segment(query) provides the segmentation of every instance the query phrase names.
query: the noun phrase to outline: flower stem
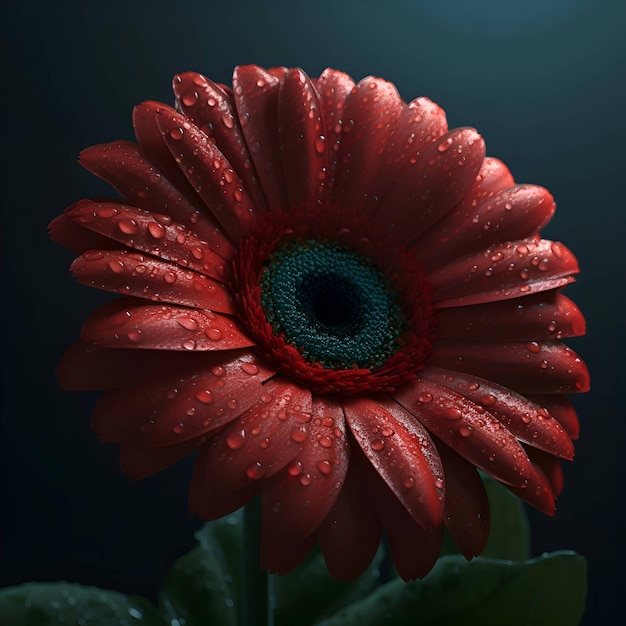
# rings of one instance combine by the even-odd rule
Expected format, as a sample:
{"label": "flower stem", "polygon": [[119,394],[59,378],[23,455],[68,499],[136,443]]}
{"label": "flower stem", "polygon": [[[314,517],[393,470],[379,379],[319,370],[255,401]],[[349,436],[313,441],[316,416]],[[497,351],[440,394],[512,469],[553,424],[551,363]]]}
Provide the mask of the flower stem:
{"label": "flower stem", "polygon": [[274,626],[274,611],[273,582],[267,572],[260,568],[260,540],[262,513],[260,497],[256,497],[244,507],[244,532],[242,558],[242,591],[241,624],[247,626]]}

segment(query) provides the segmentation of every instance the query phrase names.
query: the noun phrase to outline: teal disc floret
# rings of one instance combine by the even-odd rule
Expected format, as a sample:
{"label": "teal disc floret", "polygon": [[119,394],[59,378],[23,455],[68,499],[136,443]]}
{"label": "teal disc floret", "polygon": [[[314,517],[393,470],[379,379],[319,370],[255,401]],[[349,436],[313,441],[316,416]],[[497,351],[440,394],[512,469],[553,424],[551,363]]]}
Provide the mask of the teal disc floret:
{"label": "teal disc floret", "polygon": [[397,349],[397,338],[404,329],[397,300],[397,295],[370,260],[333,241],[292,241],[275,250],[261,278],[261,303],[267,319],[276,334],[282,334],[286,342],[296,348],[307,361],[318,363],[325,368],[342,369],[360,368],[373,369],[383,364]]}

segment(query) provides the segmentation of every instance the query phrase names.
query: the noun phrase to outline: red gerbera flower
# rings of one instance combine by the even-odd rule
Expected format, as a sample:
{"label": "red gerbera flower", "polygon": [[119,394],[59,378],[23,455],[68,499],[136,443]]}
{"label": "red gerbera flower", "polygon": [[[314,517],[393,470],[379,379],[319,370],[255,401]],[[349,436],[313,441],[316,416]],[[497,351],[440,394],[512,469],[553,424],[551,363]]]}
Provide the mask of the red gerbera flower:
{"label": "red gerbera flower", "polygon": [[482,551],[489,531],[488,503],[477,467],[488,473],[532,505],[551,515],[563,481],[558,458],[572,459],[578,418],[563,394],[588,390],[588,372],[579,358],[559,340],[585,333],[584,319],[574,303],[559,292],[579,270],[574,255],[562,245],[538,236],[554,212],[553,197],[542,187],[516,184],[503,162],[485,156],[484,141],[473,128],[448,129],[443,109],[424,97],[405,104],[391,83],[369,76],[356,84],[349,76],[330,68],[312,80],[300,69],[245,67],[235,69],[232,89],[192,72],[174,78],[177,109],[151,101],[137,106],[132,119],[138,143],[120,141],[92,147],[81,153],[81,164],[119,190],[124,200],[81,200],[51,224],[52,238],[80,254],[71,268],[78,282],[124,295],[94,310],[59,368],[62,382],[67,388],[104,390],[95,410],[93,428],[102,441],[120,443],[122,469],[133,478],[147,477],[197,450],[190,492],[190,510],[209,520],[236,510],[260,492],[263,500],[262,560],[271,571],[288,572],[319,540],[331,574],[338,579],[357,577],[370,563],[385,529],[396,567],[405,579],[425,576],[438,557],[443,525],[468,559]]}

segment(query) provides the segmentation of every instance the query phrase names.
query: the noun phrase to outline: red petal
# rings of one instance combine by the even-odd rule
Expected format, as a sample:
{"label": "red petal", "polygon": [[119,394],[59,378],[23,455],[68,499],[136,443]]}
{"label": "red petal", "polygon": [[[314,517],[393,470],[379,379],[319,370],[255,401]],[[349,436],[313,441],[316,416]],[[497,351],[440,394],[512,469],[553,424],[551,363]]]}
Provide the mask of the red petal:
{"label": "red petal", "polygon": [[[422,578],[428,574],[434,565],[440,552],[442,537],[442,527],[441,523],[427,530],[420,526],[395,496],[378,474],[370,468],[364,468],[364,477],[366,481],[367,491],[386,533],[389,547],[394,564],[400,576],[406,581]],[[366,464],[367,460],[360,463]]]}
{"label": "red petal", "polygon": [[518,497],[549,516],[553,516],[555,511],[554,493],[548,479],[537,463],[533,461],[533,473],[527,485],[520,488],[505,484],[507,488]]}
{"label": "red petal", "polygon": [[134,207],[112,203],[95,203],[86,200],[67,208],[65,215],[79,225],[143,252],[174,262],[183,267],[192,269],[224,282],[227,276],[225,259],[232,255],[232,247],[216,243],[210,246],[187,228],[173,222],[169,216],[150,213]]}
{"label": "red petal", "polygon": [[355,83],[351,77],[344,73],[327,67],[316,81],[326,136],[327,154],[329,160],[327,181],[330,189],[334,186],[342,127],[342,118],[345,102]]}
{"label": "red petal", "polygon": [[104,304],[94,310],[85,322],[81,334],[82,339],[104,347],[127,348],[131,347],[152,350],[197,351],[223,351],[255,345],[230,319],[207,310],[190,309],[170,305],[146,304],[141,300],[121,298]]}
{"label": "red petal", "polygon": [[349,451],[346,435],[343,411],[340,405],[328,396],[323,400],[318,399],[313,401],[313,417],[307,437],[291,463],[270,481],[263,494],[263,511],[264,527],[274,536],[289,534],[301,541],[316,531],[329,512],[335,501],[343,484],[348,467]]}
{"label": "red petal", "polygon": [[236,310],[230,293],[222,284],[203,275],[170,263],[157,260],[150,256],[121,250],[90,250],[75,260],[71,267],[74,277],[78,282],[94,287],[150,300],[206,309],[223,313],[234,314]]}
{"label": "red petal", "polygon": [[90,147],[80,153],[80,163],[91,172],[110,183],[114,187],[132,204],[148,211],[168,215],[176,221],[190,228],[200,237],[210,243],[216,238],[215,225],[206,215],[199,199],[186,197],[152,164],[143,155],[136,144],[124,140]]}
{"label": "red petal", "polygon": [[200,208],[196,194],[181,171],[165,142],[157,122],[157,117],[161,112],[166,111],[170,114],[175,114],[174,109],[162,103],[151,101],[147,101],[134,108],[132,117],[135,134],[142,154],[161,171],[172,184],[189,198]]}
{"label": "red petal", "polygon": [[243,185],[248,193],[257,212],[267,211],[266,201],[249,154],[236,112],[232,95],[212,81],[197,72],[186,72],[173,78],[173,88],[178,108],[197,126],[216,143],[217,147],[226,158],[243,181]]}
{"label": "red petal", "polygon": [[285,210],[289,207],[278,138],[278,96],[280,81],[277,77],[257,66],[249,65],[235,68],[233,80],[235,102],[243,134],[267,200],[269,210]]}
{"label": "red petal", "polygon": [[191,185],[215,219],[235,241],[246,235],[253,223],[257,214],[239,176],[225,157],[208,137],[182,115],[175,112],[162,110],[157,117],[157,123],[163,135],[164,140]]}
{"label": "red petal", "polygon": [[342,135],[339,143],[338,172],[334,190],[335,198],[342,206],[362,209],[373,212],[378,206],[381,198],[393,180],[390,176],[380,176],[385,146],[392,131],[406,106],[392,83],[370,76],[359,81],[348,96],[342,116]]}
{"label": "red petal", "polygon": [[256,402],[244,415],[221,430],[211,441],[211,452],[207,462],[207,470],[221,489],[240,489],[250,482],[273,476],[294,459],[307,437],[311,415],[311,391],[296,386],[289,381],[274,378],[265,385]]}
{"label": "red petal", "polygon": [[560,461],[557,457],[537,449],[533,448],[527,447],[527,452],[531,460],[542,470],[549,482],[555,497],[558,497],[562,491],[564,484],[564,476]]}
{"label": "red petal", "polygon": [[187,365],[186,369],[162,373],[149,382],[135,387],[104,392],[96,405],[91,426],[100,439],[106,442],[131,442],[139,445],[168,446],[192,439],[219,428],[238,417],[256,402],[262,393],[262,382],[272,374],[259,366],[252,355],[240,352],[215,355],[209,355],[201,365],[196,361]]}
{"label": "red petal", "polygon": [[544,407],[561,425],[569,435],[571,439],[575,440],[579,438],[580,428],[579,421],[575,410],[571,402],[564,395],[542,395],[528,394],[528,398],[540,406]]}
{"label": "red petal", "polygon": [[370,497],[365,491],[362,473],[351,464],[343,486],[331,510],[320,528],[319,537],[326,564],[331,575],[336,580],[353,580],[363,573],[371,562],[377,550],[381,538],[382,530],[372,506]]}
{"label": "red petal", "polygon": [[126,349],[117,349],[103,348],[79,339],[64,354],[57,368],[57,374],[64,389],[87,390],[110,389],[141,385],[150,381],[165,371],[186,371],[195,364],[196,371],[205,366],[208,358],[216,358],[215,356],[200,352],[196,353]]}
{"label": "red petal", "polygon": [[519,298],[482,304],[444,309],[440,311],[437,326],[437,335],[443,339],[470,341],[499,342],[545,340],[579,336],[585,334],[585,320],[577,306],[567,297],[555,291],[550,291]]}
{"label": "red petal", "polygon": [[457,454],[443,443],[436,440],[435,442],[442,461],[446,480],[444,516],[445,525],[450,535],[465,557],[469,559],[482,553],[486,545],[490,530],[490,514],[489,503],[485,488],[478,472],[473,465]]}
{"label": "red petal", "polygon": [[589,388],[589,375],[585,364],[571,349],[558,341],[515,343],[448,343],[441,341],[436,344],[429,358],[429,365],[468,373],[491,380],[524,394],[536,393],[541,394],[586,392]]}
{"label": "red petal", "polygon": [[384,199],[380,208],[379,216],[394,227],[396,231],[407,242],[411,242],[451,210],[453,206],[469,192],[479,171],[485,155],[485,146],[482,138],[473,128],[459,128],[442,136],[424,150],[420,157],[411,160]]}
{"label": "red petal", "polygon": [[531,238],[498,244],[478,253],[463,257],[429,274],[428,279],[433,288],[433,298],[438,308],[477,304],[499,300],[505,300],[561,287],[573,281],[572,275],[579,272],[577,261],[573,254],[562,244],[542,239]]}
{"label": "red petal", "polygon": [[483,407],[493,416],[506,426],[509,432],[516,436],[518,440],[551,454],[572,460],[574,452],[573,444],[567,434],[557,421],[546,410],[511,390],[475,376],[429,367],[420,372],[420,378],[458,393],[475,404]]}
{"label": "red petal", "polygon": [[541,230],[549,221],[554,213],[555,205],[552,195],[542,187],[530,185],[517,185],[483,197],[476,205],[475,193],[470,192],[462,202],[413,245],[420,258],[427,259],[427,270],[440,266],[464,255],[482,250],[488,246],[501,242],[526,238]]}
{"label": "red petal", "polygon": [[404,168],[410,165],[412,159],[418,158],[427,147],[448,131],[445,113],[438,105],[427,98],[421,97],[414,100],[404,107],[401,115],[389,139],[387,149],[384,156],[386,168],[394,172],[393,180],[403,176]]}
{"label": "red petal", "polygon": [[189,505],[190,513],[198,515],[204,519],[209,520],[218,519],[239,509],[246,504],[259,492],[259,482],[253,482],[238,490],[223,490],[216,482],[207,467],[207,461],[212,453],[209,445],[204,445],[199,450],[192,475],[189,492]]}
{"label": "red petal", "polygon": [[193,439],[176,445],[157,447],[147,446],[134,443],[121,443],[120,448],[120,465],[123,472],[133,480],[140,480],[153,475],[171,466],[190,454],[198,447],[201,439]]}
{"label": "red petal", "polygon": [[[486,157],[483,161],[472,187],[464,198],[446,215],[430,229],[416,240],[411,247],[423,264],[425,269],[429,271],[458,257],[457,246],[467,245],[464,240],[457,240],[456,233],[458,223],[472,213],[477,207],[495,194],[514,185],[514,180],[506,165],[499,160],[492,157]],[[456,234],[451,240],[451,233]]]}
{"label": "red petal", "polygon": [[424,528],[431,529],[441,524],[443,509],[443,469],[429,434],[414,417],[396,403],[388,401],[374,401],[367,398],[356,398],[343,401],[346,419],[355,438],[370,462],[383,479],[388,487],[416,521]]}
{"label": "red petal", "polygon": [[532,467],[524,450],[515,437],[496,419],[479,406],[454,392],[425,380],[419,379],[415,383],[407,384],[391,395],[404,406],[434,434],[456,452],[481,469],[505,483],[522,486],[532,477]]}
{"label": "red petal", "polygon": [[120,247],[117,243],[103,236],[89,230],[70,220],[66,215],[62,214],[57,217],[49,224],[48,228],[51,239],[62,246],[77,254],[81,254],[86,251],[92,249],[107,249]]}
{"label": "red petal", "polygon": [[290,206],[296,206],[321,200],[325,194],[328,163],[326,137],[319,103],[316,91],[307,75],[301,69],[292,69],[287,72],[279,88],[278,103],[278,127],[283,167]]}

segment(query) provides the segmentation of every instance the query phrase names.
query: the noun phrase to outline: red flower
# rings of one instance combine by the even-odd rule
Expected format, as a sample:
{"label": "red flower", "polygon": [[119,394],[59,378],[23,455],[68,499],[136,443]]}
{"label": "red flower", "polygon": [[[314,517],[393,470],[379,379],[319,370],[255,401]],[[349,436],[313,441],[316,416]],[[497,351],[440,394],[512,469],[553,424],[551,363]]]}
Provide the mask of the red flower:
{"label": "red flower", "polygon": [[563,245],[540,238],[539,233],[554,213],[553,197],[544,188],[515,183],[504,163],[486,156],[482,138],[471,127],[448,131],[444,111],[424,97],[405,104],[392,84],[371,76],[355,84],[349,76],[329,68],[314,80],[298,69],[237,67],[231,89],[192,72],[174,77],[177,110],[156,102],[139,104],[132,115],[137,143],[122,141],[91,147],[81,154],[81,164],[119,190],[124,200],[81,200],[51,224],[52,238],[80,254],[72,266],[77,281],[123,295],[93,312],[59,368],[62,383],[72,389],[104,389],[93,418],[93,429],[103,441],[120,443],[122,469],[133,478],[147,477],[197,450],[190,492],[190,510],[209,520],[226,515],[261,492],[263,501],[262,559],[269,570],[287,573],[319,541],[333,577],[354,578],[369,564],[385,529],[396,568],[405,579],[425,576],[437,558],[444,524],[467,558],[481,553],[489,532],[489,509],[477,467],[492,475],[529,503],[551,515],[563,481],[558,458],[571,459],[579,422],[564,393],[586,391],[590,382],[583,362],[559,340],[585,333],[584,319],[574,304],[559,291],[579,272],[575,257]]}

